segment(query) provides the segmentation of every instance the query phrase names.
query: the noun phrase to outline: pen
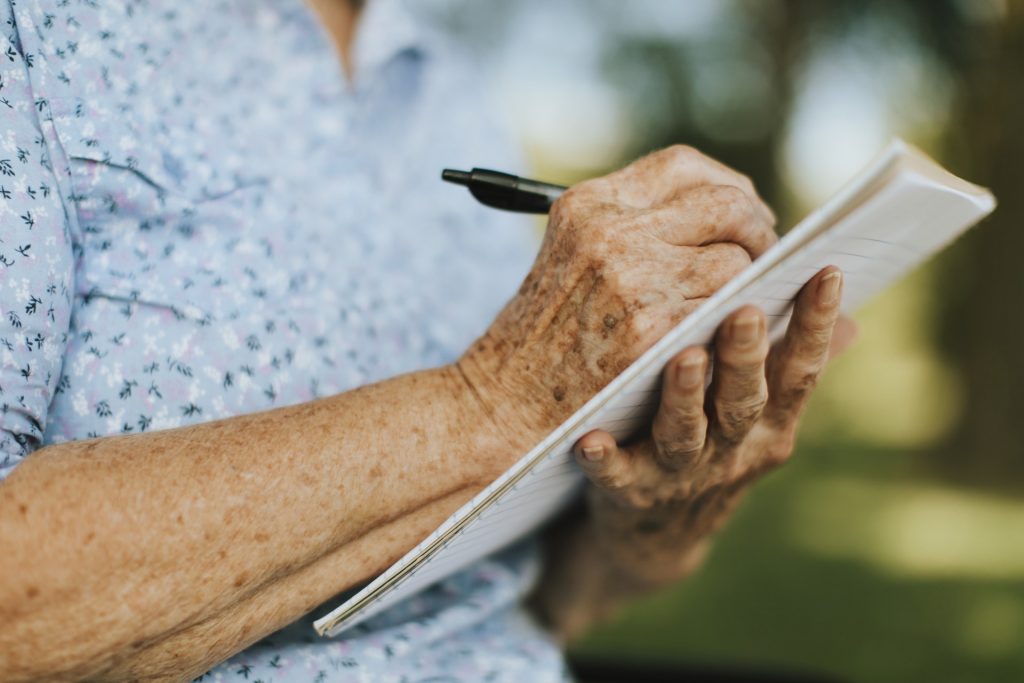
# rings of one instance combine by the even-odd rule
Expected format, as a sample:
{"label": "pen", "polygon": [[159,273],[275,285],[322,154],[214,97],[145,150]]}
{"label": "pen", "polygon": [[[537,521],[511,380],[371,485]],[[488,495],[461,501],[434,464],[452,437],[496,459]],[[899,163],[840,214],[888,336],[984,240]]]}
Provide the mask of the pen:
{"label": "pen", "polygon": [[473,196],[480,202],[491,207],[515,212],[543,214],[548,213],[553,203],[567,188],[562,186],[524,178],[509,174],[481,168],[474,168],[469,172],[450,169],[443,169],[441,178],[445,181],[468,187]]}

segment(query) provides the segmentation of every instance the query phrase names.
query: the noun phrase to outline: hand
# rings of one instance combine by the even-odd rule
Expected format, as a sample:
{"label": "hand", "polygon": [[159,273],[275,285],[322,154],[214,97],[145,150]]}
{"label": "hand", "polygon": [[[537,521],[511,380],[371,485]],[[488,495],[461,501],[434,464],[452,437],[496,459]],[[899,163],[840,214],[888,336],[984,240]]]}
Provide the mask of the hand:
{"label": "hand", "polygon": [[846,318],[837,323],[842,284],[841,271],[831,266],[819,273],[801,289],[785,338],[769,351],[764,313],[754,307],[744,307],[729,316],[719,329],[714,344],[714,373],[709,390],[704,392],[708,355],[704,348],[694,346],[680,353],[666,366],[660,407],[646,436],[631,444],[618,445],[609,433],[595,430],[582,437],[576,445],[576,458],[593,484],[590,500],[594,533],[609,559],[624,574],[656,583],[678,579],[698,560],[703,540],[722,523],[743,492],[755,480],[790,457],[801,412],[832,350],[837,352],[851,341],[856,328]]}
{"label": "hand", "polygon": [[521,288],[487,332],[456,364],[510,448],[492,463],[498,473],[586,401],[672,327],[776,241],[773,215],[756,193],[749,179],[687,147],[673,147],[650,155],[613,174],[574,186],[554,205],[541,251]]}

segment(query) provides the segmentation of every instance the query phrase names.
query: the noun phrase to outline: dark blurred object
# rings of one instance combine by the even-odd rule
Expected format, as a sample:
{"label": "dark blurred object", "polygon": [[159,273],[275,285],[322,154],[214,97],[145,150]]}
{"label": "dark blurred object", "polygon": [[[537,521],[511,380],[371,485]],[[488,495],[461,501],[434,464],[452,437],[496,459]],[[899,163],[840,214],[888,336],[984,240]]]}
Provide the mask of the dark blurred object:
{"label": "dark blurred object", "polygon": [[944,291],[946,304],[942,307],[939,343],[962,372],[966,395],[964,416],[944,462],[955,473],[988,482],[1018,483],[1024,470],[1024,425],[1018,410],[1024,405],[1024,272],[1021,265],[1024,254],[1024,24],[1024,3],[1014,0],[1004,3],[1005,15],[1000,22],[962,32],[956,38],[961,50],[948,52],[960,59],[951,65],[959,73],[958,110],[948,133],[948,146],[956,167],[970,178],[993,189],[1000,205],[986,224],[960,242],[945,260],[945,271],[956,285]]}
{"label": "dark blurred object", "polygon": [[441,176],[444,181],[468,187],[473,196],[478,201],[487,206],[498,209],[524,213],[546,214],[550,211],[552,204],[566,191],[566,187],[520,177],[506,173],[487,169],[474,168],[469,172],[450,169],[444,169]]}
{"label": "dark blurred object", "polygon": [[839,683],[841,679],[810,674],[790,672],[768,672],[747,668],[715,667],[699,665],[688,666],[677,664],[591,658],[576,656],[569,659],[570,669],[578,683]]}

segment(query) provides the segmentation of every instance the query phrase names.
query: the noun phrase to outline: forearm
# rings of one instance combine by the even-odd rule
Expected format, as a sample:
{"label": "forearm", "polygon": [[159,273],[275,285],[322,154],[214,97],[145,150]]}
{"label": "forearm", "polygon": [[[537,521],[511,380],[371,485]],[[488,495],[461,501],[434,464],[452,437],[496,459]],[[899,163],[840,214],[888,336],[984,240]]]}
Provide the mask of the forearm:
{"label": "forearm", "polygon": [[294,621],[295,604],[303,605],[300,611],[305,613],[331,597],[338,578],[352,571],[353,563],[371,555],[387,557],[385,565],[395,560],[438,525],[457,507],[465,501],[465,495],[457,493],[421,508],[416,514],[376,528],[347,546],[322,557],[298,571],[266,585],[257,592],[201,622],[133,650],[130,655],[101,673],[90,676],[89,681],[183,681],[192,680],[230,655],[251,645],[267,633],[271,633]]}
{"label": "forearm", "polygon": [[[29,457],[0,487],[0,573],[8,579],[0,588],[0,668],[13,680],[75,680],[109,668],[113,663],[236,608],[250,615],[243,634],[216,652],[223,657],[304,613],[316,603],[375,574],[414,543],[426,517],[442,518],[484,485],[504,465],[487,420],[479,414],[458,375],[444,369],[409,375],[307,404],[180,429],[51,446]],[[258,610],[245,612],[244,605],[270,589],[277,605],[270,625]],[[386,527],[387,543],[361,544],[359,539]],[[311,578],[277,591],[272,588],[302,574]],[[309,570],[330,557],[329,577]]]}

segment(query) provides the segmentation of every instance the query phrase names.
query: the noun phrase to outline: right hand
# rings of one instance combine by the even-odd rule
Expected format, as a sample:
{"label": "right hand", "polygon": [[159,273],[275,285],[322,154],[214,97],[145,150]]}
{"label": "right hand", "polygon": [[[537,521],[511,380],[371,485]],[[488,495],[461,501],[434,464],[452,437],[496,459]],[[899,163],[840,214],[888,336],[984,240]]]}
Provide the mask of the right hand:
{"label": "right hand", "polygon": [[[566,418],[700,304],[776,241],[773,213],[758,196],[749,179],[688,147],[674,146],[649,155],[616,172],[572,186],[553,206],[541,250],[524,284],[487,331],[456,364],[511,447],[504,457],[518,456]],[[494,463],[501,472],[509,463]]]}

